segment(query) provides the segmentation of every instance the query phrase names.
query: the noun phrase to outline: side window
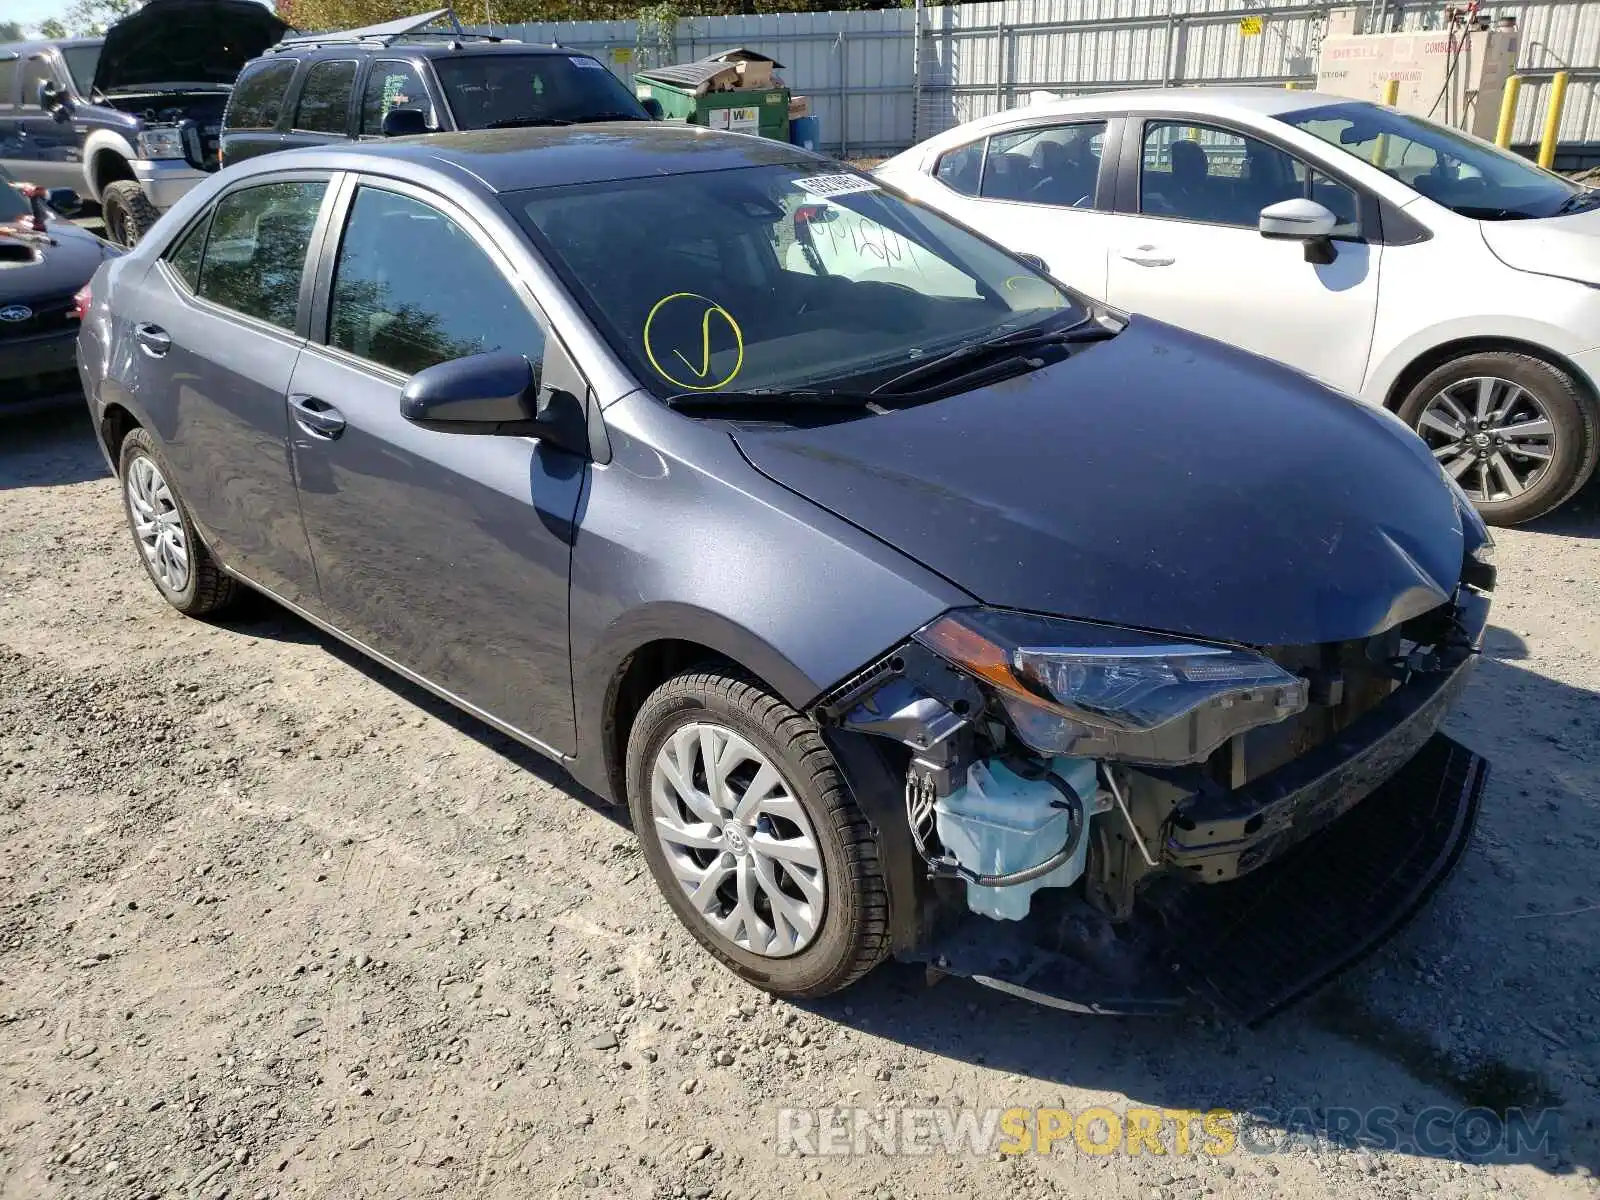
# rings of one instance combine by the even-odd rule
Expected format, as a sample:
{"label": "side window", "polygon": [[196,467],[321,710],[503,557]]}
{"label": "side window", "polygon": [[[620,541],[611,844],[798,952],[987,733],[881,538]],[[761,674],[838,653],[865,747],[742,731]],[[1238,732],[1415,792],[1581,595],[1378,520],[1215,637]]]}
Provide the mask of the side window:
{"label": "side window", "polygon": [[978,194],[980,173],[982,164],[984,144],[982,140],[948,151],[941,155],[934,168],[934,176],[947,187],[963,195],[974,196]]}
{"label": "side window", "polygon": [[295,59],[284,60],[271,60],[247,67],[238,80],[229,100],[223,124],[231,129],[275,129],[281,115],[284,97],[297,65]]}
{"label": "side window", "polygon": [[1332,236],[1340,238],[1356,238],[1360,236],[1359,200],[1355,192],[1321,172],[1296,159],[1293,164],[1300,195],[1306,196],[1329,209],[1339,219]]}
{"label": "side window", "polygon": [[305,259],[326,185],[321,180],[264,184],[228,194],[216,206],[204,249],[196,293],[204,299],[285,329],[294,329]]}
{"label": "side window", "polygon": [[348,109],[358,65],[355,61],[340,60],[315,63],[309,70],[298,100],[293,128],[300,131],[340,134],[346,133]]}
{"label": "side window", "polygon": [[60,84],[50,59],[41,54],[36,54],[24,61],[19,73],[21,85],[19,95],[19,103],[24,107],[37,107],[37,94],[40,83],[45,82]]}
{"label": "side window", "polygon": [[395,108],[416,108],[423,112],[431,126],[437,123],[425,84],[414,65],[404,61],[377,61],[368,76],[363,95],[361,114],[360,132],[365,135],[381,135],[383,118]]}
{"label": "side window", "polygon": [[8,58],[0,58],[0,108],[10,107],[14,102],[16,91],[18,72],[18,59],[14,56]]}
{"label": "side window", "polygon": [[981,193],[984,197],[1065,207],[1092,208],[1106,129],[1104,120],[1029,128],[991,137],[984,165]]}
{"label": "side window", "polygon": [[198,287],[203,253],[211,218],[209,214],[200,220],[163,256],[171,268],[183,281],[191,292],[197,291]]}
{"label": "side window", "polygon": [[406,375],[445,361],[494,350],[517,351],[537,364],[543,357],[544,335],[504,275],[460,226],[433,207],[402,195],[364,186],[357,191],[336,260],[329,315],[328,344]]}

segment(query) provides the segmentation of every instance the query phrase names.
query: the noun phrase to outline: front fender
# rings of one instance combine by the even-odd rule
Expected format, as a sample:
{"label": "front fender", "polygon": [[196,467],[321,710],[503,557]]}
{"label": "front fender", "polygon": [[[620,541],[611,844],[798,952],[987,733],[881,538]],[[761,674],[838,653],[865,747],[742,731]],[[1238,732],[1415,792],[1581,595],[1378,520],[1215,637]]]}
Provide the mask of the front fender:
{"label": "front fender", "polygon": [[136,148],[126,137],[114,130],[101,128],[91,131],[86,137],[82,151],[83,169],[86,191],[97,204],[101,200],[102,182],[94,169],[95,156],[103,151],[113,152],[129,165],[137,156]]}

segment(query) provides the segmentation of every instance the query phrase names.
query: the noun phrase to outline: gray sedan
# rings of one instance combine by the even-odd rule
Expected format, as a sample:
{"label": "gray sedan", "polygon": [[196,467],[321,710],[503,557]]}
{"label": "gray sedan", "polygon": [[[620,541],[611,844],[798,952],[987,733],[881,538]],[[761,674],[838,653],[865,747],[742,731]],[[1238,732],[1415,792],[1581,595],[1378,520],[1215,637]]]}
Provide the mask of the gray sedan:
{"label": "gray sedan", "polygon": [[1419,440],[1396,421],[1285,369],[1192,333],[1099,306],[989,241],[842,165],[762,138],[633,123],[449,135],[269,155],[208,179],[92,281],[78,359],[96,430],[121,482],[136,552],[161,595],[184,614],[213,616],[249,586],[569,769],[581,783],[628,806],[654,879],[692,934],[741,977],[786,996],[832,992],[893,953],[1066,1008],[1160,1012],[1198,992],[1251,1020],[1282,1006],[1377,943],[1449,872],[1470,832],[1485,764],[1435,729],[1470,671],[1494,580],[1488,532]]}

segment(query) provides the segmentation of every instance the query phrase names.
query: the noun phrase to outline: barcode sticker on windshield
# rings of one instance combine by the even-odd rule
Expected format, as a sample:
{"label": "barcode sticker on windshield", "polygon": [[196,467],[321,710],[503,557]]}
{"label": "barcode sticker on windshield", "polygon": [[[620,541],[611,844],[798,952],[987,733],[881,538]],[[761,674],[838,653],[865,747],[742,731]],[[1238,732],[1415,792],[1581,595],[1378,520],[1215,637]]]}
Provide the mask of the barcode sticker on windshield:
{"label": "barcode sticker on windshield", "polygon": [[833,174],[798,179],[794,182],[798,187],[812,195],[822,198],[881,190],[876,183],[864,177],[850,174]]}
{"label": "barcode sticker on windshield", "polygon": [[604,65],[595,59],[587,57],[570,56],[569,60],[575,67],[585,69],[605,70]]}

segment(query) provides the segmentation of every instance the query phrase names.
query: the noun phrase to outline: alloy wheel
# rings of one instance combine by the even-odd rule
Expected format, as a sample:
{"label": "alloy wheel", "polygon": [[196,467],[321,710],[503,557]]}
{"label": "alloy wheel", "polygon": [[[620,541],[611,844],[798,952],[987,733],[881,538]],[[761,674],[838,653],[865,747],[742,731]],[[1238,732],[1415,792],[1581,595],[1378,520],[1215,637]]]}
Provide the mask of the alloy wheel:
{"label": "alloy wheel", "polygon": [[150,458],[139,456],[130,463],[125,487],[135,534],[150,570],[169,592],[182,593],[189,581],[190,555],[183,525],[174,497],[160,470]]}
{"label": "alloy wheel", "polygon": [[1449,384],[1430,400],[1418,420],[1418,431],[1446,471],[1475,503],[1503,502],[1515,498],[1539,481],[1555,453],[1553,424],[1539,399],[1530,391],[1504,378],[1472,377]]}
{"label": "alloy wheel", "polygon": [[651,773],[651,806],[654,831],[671,870],[695,910],[713,931],[739,948],[767,957],[786,957],[806,948],[821,927],[827,893],[824,868],[817,838],[800,801],[771,760],[743,736],[721,725],[693,722],[674,731],[657,754]]}

